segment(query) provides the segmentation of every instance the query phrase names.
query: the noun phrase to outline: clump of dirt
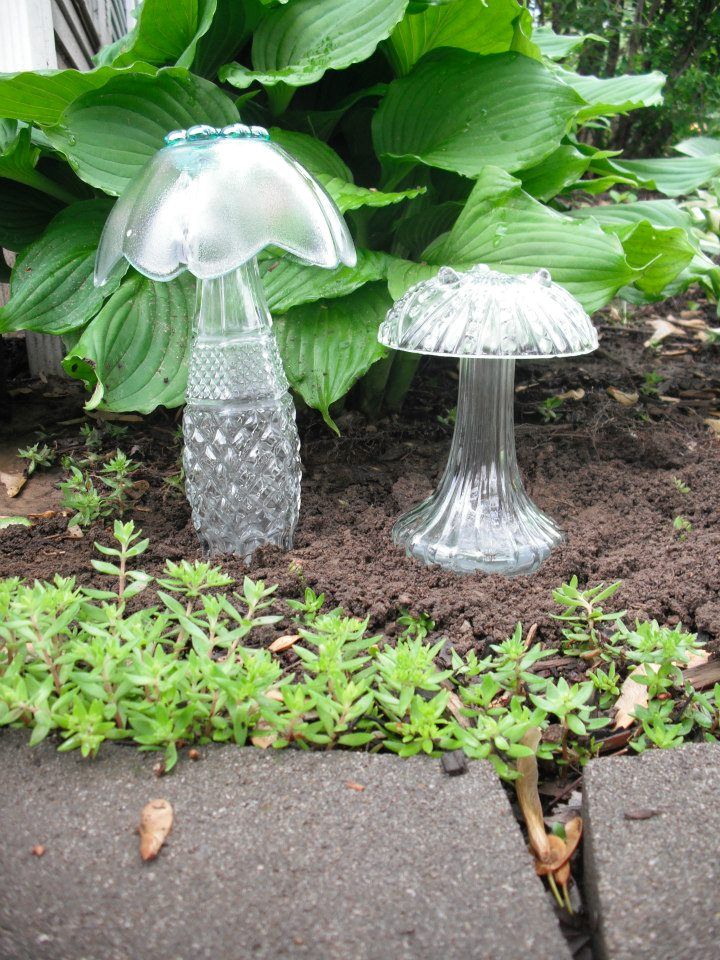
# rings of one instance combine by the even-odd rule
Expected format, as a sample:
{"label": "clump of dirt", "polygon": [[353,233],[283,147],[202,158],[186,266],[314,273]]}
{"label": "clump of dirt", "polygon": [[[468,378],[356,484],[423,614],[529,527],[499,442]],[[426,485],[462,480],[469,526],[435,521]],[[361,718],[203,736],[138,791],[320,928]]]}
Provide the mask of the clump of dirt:
{"label": "clump of dirt", "polygon": [[[538,505],[563,525],[568,539],[533,576],[509,579],[481,574],[461,577],[419,565],[393,545],[389,534],[397,515],[429,494],[439,479],[449,448],[451,428],[440,420],[454,404],[458,377],[453,362],[430,361],[423,370],[401,416],[372,423],[354,411],[340,416],[341,439],[334,438],[313,414],[301,418],[304,471],[301,517],[292,551],[260,550],[249,572],[233,557],[223,561],[227,571],[240,578],[245,572],[279,585],[279,597],[299,597],[306,584],[325,593],[328,604],[369,619],[372,629],[392,636],[401,611],[427,612],[460,653],[507,636],[518,620],[539,625],[539,636],[552,643],[559,635],[552,617],[552,589],[575,574],[583,585],[622,580],[617,600],[632,618],[650,618],[700,631],[711,641],[720,641],[720,441],[703,423],[720,408],[720,351],[687,340],[663,345],[662,351],[642,349],[648,333],[641,316],[631,326],[603,325],[600,351],[578,360],[527,365],[518,369],[516,418],[518,457],[528,492]],[[150,486],[130,515],[151,541],[143,566],[158,573],[165,558],[200,557],[186,502],[163,481],[178,467],[174,411],[136,423],[119,445],[143,464],[138,476]],[[79,541],[65,539],[66,518],[55,516],[29,529],[11,528],[0,534],[0,575],[48,579],[58,572],[88,583],[100,580],[91,567],[94,540],[110,542],[107,526],[97,524]],[[580,388],[585,392],[581,400],[564,400],[557,422],[544,423],[537,409],[543,398]],[[656,371],[661,377],[656,394],[641,395],[638,403],[625,407],[608,395],[608,385],[630,393],[646,386],[645,374]],[[677,514],[693,524],[683,540],[672,527]],[[686,494],[677,489],[676,477],[690,489]],[[65,427],[76,439],[78,427]]]}

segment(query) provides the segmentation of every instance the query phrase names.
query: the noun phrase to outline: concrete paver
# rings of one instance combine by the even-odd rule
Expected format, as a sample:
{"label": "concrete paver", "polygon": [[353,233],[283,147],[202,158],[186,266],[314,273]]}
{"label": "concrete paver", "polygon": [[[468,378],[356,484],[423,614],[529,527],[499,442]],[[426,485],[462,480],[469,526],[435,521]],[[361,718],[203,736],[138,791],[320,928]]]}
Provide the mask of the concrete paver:
{"label": "concrete paver", "polygon": [[[453,778],[442,773],[438,760],[344,753],[265,752],[250,748],[204,748],[199,762],[182,761],[174,773],[158,780],[151,773],[157,757],[119,746],[104,750],[95,762],[85,762],[76,754],[58,754],[51,743],[29,750],[24,734],[0,734],[0,877],[0,958],[12,960],[304,960],[569,960],[568,952],[505,795],[489,765],[471,762],[468,773]],[[154,797],[166,797],[176,810],[174,830],[156,862],[142,864],[134,831],[143,805]],[[42,858],[31,855],[35,843],[46,847]]]}
{"label": "concrete paver", "polygon": [[597,960],[709,960],[720,957],[720,901],[717,896],[720,876],[720,746],[700,743],[666,751],[650,751],[639,756],[594,760],[586,767],[583,810],[585,891],[594,924]]}

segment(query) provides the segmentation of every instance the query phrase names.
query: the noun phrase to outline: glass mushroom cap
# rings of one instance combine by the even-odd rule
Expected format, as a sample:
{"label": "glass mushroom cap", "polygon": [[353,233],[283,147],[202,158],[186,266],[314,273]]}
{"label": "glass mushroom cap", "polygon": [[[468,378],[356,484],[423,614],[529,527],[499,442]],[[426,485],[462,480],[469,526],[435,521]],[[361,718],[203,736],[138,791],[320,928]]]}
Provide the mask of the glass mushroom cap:
{"label": "glass mushroom cap", "polygon": [[399,518],[393,529],[393,540],[424,563],[440,565],[456,573],[484,572],[510,575],[532,573],[564,537],[559,527],[531,501],[524,489],[516,461],[513,422],[515,360],[573,356],[594,350],[598,344],[596,331],[581,305],[542,269],[531,275],[509,276],[479,265],[462,274],[445,266],[434,278],[411,287],[389,312],[379,331],[379,341],[398,350],[460,358],[460,383],[455,428],[446,469],[434,495]]}
{"label": "glass mushroom cap", "polygon": [[505,275],[480,264],[463,273],[443,266],[435,278],[412,286],[389,312],[379,331],[379,342],[396,349],[425,354],[459,357],[533,359],[579,355],[593,351],[598,345],[596,329],[582,307],[564,288],[553,282],[548,270],[539,270],[533,274]]}
{"label": "glass mushroom cap", "polygon": [[[299,514],[301,469],[295,411],[272,326],[256,255],[271,244],[308,263],[328,268],[356,262],[355,248],[344,220],[323,187],[296,161],[269,138],[266,130],[238,123],[219,129],[204,124],[168,134],[164,145],[150,160],[117,201],[105,225],[96,258],[95,283],[102,285],[122,258],[151,280],[169,281],[186,269],[198,278],[198,312],[189,359],[183,421],[185,486],[197,534],[207,553],[232,553],[249,560],[256,549],[269,543],[289,549]],[[187,318],[171,314],[169,322],[178,324],[177,341],[188,328]]]}
{"label": "glass mushroom cap", "polygon": [[104,228],[95,269],[95,284],[102,285],[123,256],[142,274],[156,280],[170,280],[186,269],[201,279],[218,278],[250,260],[268,245],[278,246],[307,263],[332,268],[342,263],[353,266],[357,257],[346,225],[324,188],[280,146],[272,142],[264,128],[237,123],[219,129],[204,124],[168,134],[164,144],[117,201]]}

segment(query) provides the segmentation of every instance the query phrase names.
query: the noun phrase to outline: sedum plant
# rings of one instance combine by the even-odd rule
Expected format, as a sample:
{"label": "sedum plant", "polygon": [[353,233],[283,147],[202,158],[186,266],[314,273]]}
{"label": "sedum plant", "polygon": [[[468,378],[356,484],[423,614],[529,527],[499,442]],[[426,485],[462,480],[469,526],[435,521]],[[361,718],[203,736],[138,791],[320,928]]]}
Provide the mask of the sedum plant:
{"label": "sedum plant", "polygon": [[[588,146],[583,129],[661,100],[664,77],[657,72],[622,78],[579,77],[566,64],[583,40],[534,29],[531,13],[516,0],[321,0],[296,0],[145,0],[128,35],[100,52],[95,70],[81,75],[73,70],[0,76],[0,246],[19,254],[11,275],[11,300],[0,311],[0,331],[29,329],[63,336],[67,349],[66,369],[90,388],[89,407],[143,412],[183,403],[194,305],[192,281],[181,276],[162,286],[128,268],[98,290],[89,279],[100,232],[112,204],[171,130],[203,122],[220,128],[241,121],[269,128],[271,136],[319,179],[349,222],[359,261],[326,273],[270,249],[258,264],[290,386],[333,427],[332,407],[373,367],[361,386],[367,410],[399,403],[417,364],[388,354],[376,341],[377,327],[390,304],[414,282],[434,275],[443,263],[462,270],[482,262],[511,274],[544,267],[592,313],[619,293],[633,302],[663,298],[698,280],[711,292],[720,290],[719,270],[704,252],[709,237],[672,198],[689,194],[720,174],[720,155],[633,160]],[[656,189],[666,198],[594,207],[582,199],[614,185]]]}

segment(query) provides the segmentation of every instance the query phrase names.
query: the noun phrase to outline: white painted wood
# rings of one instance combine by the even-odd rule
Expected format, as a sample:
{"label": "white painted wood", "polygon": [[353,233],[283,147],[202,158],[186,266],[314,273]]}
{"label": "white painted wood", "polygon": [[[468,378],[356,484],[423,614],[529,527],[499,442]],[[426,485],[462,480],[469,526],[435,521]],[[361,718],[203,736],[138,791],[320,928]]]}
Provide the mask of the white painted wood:
{"label": "white painted wood", "polygon": [[57,66],[51,5],[51,0],[0,0],[0,72],[15,72],[25,70],[52,69]]}

